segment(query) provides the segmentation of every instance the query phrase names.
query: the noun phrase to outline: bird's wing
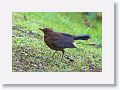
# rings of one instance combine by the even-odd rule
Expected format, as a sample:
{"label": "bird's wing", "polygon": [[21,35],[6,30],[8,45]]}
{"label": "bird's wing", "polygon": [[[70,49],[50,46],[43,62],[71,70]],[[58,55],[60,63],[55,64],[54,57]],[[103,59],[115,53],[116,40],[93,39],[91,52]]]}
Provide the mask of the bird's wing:
{"label": "bird's wing", "polygon": [[57,37],[54,37],[54,46],[55,46],[59,48],[75,48],[77,47],[73,44],[73,40],[74,41],[72,36],[68,34],[62,33],[63,34],[60,33],[55,36]]}
{"label": "bird's wing", "polygon": [[64,33],[59,33],[65,36],[72,37],[72,35]]}

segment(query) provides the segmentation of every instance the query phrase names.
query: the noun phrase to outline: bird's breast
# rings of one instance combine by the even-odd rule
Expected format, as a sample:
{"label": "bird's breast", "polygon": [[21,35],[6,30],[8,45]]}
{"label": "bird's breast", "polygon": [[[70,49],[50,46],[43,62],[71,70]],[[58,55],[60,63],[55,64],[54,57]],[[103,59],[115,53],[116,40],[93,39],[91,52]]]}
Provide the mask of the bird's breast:
{"label": "bird's breast", "polygon": [[51,35],[44,35],[44,40],[47,46],[52,49],[55,50],[62,50],[64,48],[59,48],[54,45],[55,39],[53,37],[55,36]]}
{"label": "bird's breast", "polygon": [[44,39],[45,43],[49,43],[53,41],[53,40],[50,35],[44,35]]}

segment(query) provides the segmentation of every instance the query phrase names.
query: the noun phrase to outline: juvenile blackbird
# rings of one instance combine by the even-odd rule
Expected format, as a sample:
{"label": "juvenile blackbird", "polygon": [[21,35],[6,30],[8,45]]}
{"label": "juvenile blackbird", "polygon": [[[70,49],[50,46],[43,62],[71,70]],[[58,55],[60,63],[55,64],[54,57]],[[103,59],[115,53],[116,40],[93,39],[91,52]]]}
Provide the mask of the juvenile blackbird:
{"label": "juvenile blackbird", "polygon": [[52,29],[48,28],[40,29],[39,27],[39,30],[43,31],[44,35],[44,40],[47,46],[52,49],[55,50],[56,50],[54,54],[53,53],[52,58],[57,51],[62,51],[62,55],[61,59],[62,61],[65,51],[64,49],[69,48],[77,48],[74,43],[74,40],[88,40],[90,37],[90,35],[78,35],[80,36],[67,34],[66,33],[54,32]]}

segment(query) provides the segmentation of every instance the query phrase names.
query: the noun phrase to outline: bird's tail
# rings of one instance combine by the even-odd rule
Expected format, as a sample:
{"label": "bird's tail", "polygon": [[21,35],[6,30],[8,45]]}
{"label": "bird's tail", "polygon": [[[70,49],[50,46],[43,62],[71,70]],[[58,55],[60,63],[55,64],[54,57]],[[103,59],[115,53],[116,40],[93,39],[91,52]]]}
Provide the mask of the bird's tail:
{"label": "bird's tail", "polygon": [[76,40],[88,40],[90,37],[90,35],[81,35],[79,36],[73,36],[73,39]]}

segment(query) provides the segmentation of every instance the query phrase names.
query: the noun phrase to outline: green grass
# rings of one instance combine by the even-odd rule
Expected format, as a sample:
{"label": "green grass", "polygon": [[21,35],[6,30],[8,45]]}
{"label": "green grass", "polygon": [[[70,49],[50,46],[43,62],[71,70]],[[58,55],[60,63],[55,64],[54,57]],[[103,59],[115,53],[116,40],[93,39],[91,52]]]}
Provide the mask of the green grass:
{"label": "green grass", "polygon": [[[14,12],[12,15],[13,24],[12,47],[13,47],[12,54],[12,70],[15,72],[97,72],[102,71],[102,21],[94,17],[86,15],[86,14],[78,12],[65,13],[59,12]],[[91,38],[87,41],[80,41],[78,40],[74,42],[77,43],[78,48],[72,49],[65,49],[66,53],[66,54],[63,61],[60,60],[61,56],[61,52],[57,52],[54,57],[54,58],[51,57],[54,52],[54,51],[48,48],[44,42],[43,38],[44,34],[37,28],[44,28],[46,27],[51,28],[55,31],[58,32],[62,32],[66,33],[79,35],[84,34],[90,34]],[[65,58],[68,56],[75,62],[70,62],[69,59]],[[85,25],[86,21],[89,26]],[[97,13],[98,15],[100,14],[101,16],[101,13]],[[87,21],[84,20],[87,18]]]}

